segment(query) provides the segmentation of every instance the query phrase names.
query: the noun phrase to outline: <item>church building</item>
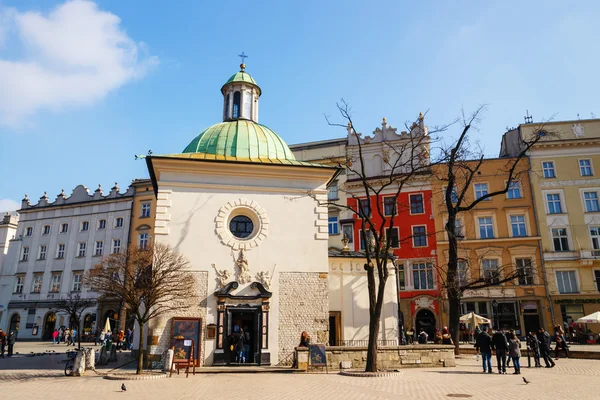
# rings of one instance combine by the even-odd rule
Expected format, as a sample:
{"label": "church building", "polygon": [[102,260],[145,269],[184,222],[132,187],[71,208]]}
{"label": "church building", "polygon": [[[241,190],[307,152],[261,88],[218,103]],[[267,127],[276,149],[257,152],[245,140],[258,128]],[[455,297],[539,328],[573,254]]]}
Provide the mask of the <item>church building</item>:
{"label": "church building", "polygon": [[196,339],[200,365],[224,365],[233,360],[228,338],[243,330],[250,338],[245,363],[264,365],[289,364],[302,331],[308,331],[317,343],[327,342],[329,317],[328,290],[328,211],[326,206],[319,206],[319,201],[327,199],[327,185],[340,172],[337,168],[309,162],[298,161],[282,138],[266,126],[258,123],[258,105],[262,90],[241,64],[240,69],[220,88],[223,95],[223,121],[208,128],[190,141],[180,154],[149,155],[146,159],[154,189],[157,196],[154,241],[170,245],[189,260],[202,301],[181,315],[169,315],[154,321],[149,328],[149,359],[156,359],[171,345],[173,321],[186,318],[199,321],[201,328]]}

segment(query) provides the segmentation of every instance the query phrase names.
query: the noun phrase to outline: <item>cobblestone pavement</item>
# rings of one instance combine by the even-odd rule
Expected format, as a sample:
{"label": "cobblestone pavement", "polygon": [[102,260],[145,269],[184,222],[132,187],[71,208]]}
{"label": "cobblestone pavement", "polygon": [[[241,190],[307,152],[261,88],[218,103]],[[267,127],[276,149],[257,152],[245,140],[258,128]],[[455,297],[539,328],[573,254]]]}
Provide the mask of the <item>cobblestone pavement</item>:
{"label": "cobblestone pavement", "polygon": [[[140,399],[198,399],[221,398],[250,399],[375,399],[396,399],[407,396],[411,399],[448,399],[450,395],[469,395],[474,399],[541,398],[586,400],[599,398],[600,381],[594,378],[600,375],[600,360],[560,360],[554,369],[531,369],[523,368],[521,376],[490,374],[481,374],[479,363],[472,358],[458,360],[457,368],[433,369],[405,369],[400,376],[383,378],[357,378],[341,376],[335,373],[289,374],[264,373],[260,374],[202,374],[186,378],[182,375],[167,379],[151,381],[126,381],[127,393],[118,396]],[[36,357],[0,361],[0,392],[3,398],[26,395],[31,398],[64,399],[65,394],[91,396],[95,400],[112,398],[120,389],[121,382],[105,380],[94,374],[80,378],[64,377],[57,357]],[[526,386],[522,380],[523,375],[533,383]]]}

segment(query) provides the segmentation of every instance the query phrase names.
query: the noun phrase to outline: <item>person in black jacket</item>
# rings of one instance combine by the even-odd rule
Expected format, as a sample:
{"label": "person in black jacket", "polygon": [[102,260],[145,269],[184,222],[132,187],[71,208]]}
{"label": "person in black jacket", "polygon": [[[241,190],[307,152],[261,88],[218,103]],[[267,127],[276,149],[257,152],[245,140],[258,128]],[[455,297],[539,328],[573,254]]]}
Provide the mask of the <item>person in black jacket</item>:
{"label": "person in black jacket", "polygon": [[551,342],[551,338],[549,334],[542,328],[540,328],[537,334],[537,338],[540,344],[540,357],[544,360],[546,368],[551,368],[555,366],[554,362],[550,356]]}
{"label": "person in black jacket", "polygon": [[16,336],[14,332],[15,331],[10,331],[10,332],[7,338],[8,351],[7,355],[9,358],[12,357],[13,353],[14,345],[16,341]]}
{"label": "person in black jacket", "polygon": [[492,354],[492,339],[488,333],[488,328],[484,327],[482,332],[478,335],[476,340],[475,347],[477,351],[480,351],[482,359],[483,371],[486,374],[486,363],[487,365],[487,372],[491,374],[492,372],[491,358]]}
{"label": "person in black jacket", "polygon": [[492,340],[492,344],[493,348],[496,352],[497,365],[499,374],[506,374],[506,356],[508,348],[509,348],[507,339],[504,330],[499,330],[494,333]]}

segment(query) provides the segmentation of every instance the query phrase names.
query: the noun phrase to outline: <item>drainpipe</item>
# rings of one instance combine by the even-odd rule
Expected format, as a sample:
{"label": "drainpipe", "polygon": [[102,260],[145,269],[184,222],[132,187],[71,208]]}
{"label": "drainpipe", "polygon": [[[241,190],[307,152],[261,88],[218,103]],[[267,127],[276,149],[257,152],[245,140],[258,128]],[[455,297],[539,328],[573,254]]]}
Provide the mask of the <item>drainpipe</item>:
{"label": "drainpipe", "polygon": [[[543,249],[541,239],[538,239],[538,246],[540,254],[544,285],[546,297],[550,309],[552,324],[554,327],[555,323],[555,315],[548,288],[547,276],[546,272],[544,256],[543,255]],[[531,175],[531,171],[528,171],[528,178],[530,187],[530,191],[531,195],[536,229],[538,236],[541,236],[539,225],[537,208],[536,206],[534,193],[532,189]],[[526,156],[529,164],[529,168],[531,169],[531,164],[530,157]]]}
{"label": "drainpipe", "polygon": [[397,308],[398,318],[398,344],[401,345],[405,344],[404,337],[404,320],[401,309],[401,296],[400,287],[399,270],[397,262],[398,258],[396,257],[393,261],[395,267],[396,277]]}

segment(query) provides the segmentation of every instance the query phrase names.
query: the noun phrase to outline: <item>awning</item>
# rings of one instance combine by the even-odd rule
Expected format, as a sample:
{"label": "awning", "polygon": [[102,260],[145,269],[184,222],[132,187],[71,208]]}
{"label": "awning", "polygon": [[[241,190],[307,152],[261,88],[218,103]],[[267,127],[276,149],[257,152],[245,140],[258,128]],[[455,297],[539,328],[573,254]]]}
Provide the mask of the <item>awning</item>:
{"label": "awning", "polygon": [[600,312],[596,312],[578,319],[577,322],[578,323],[600,323]]}

